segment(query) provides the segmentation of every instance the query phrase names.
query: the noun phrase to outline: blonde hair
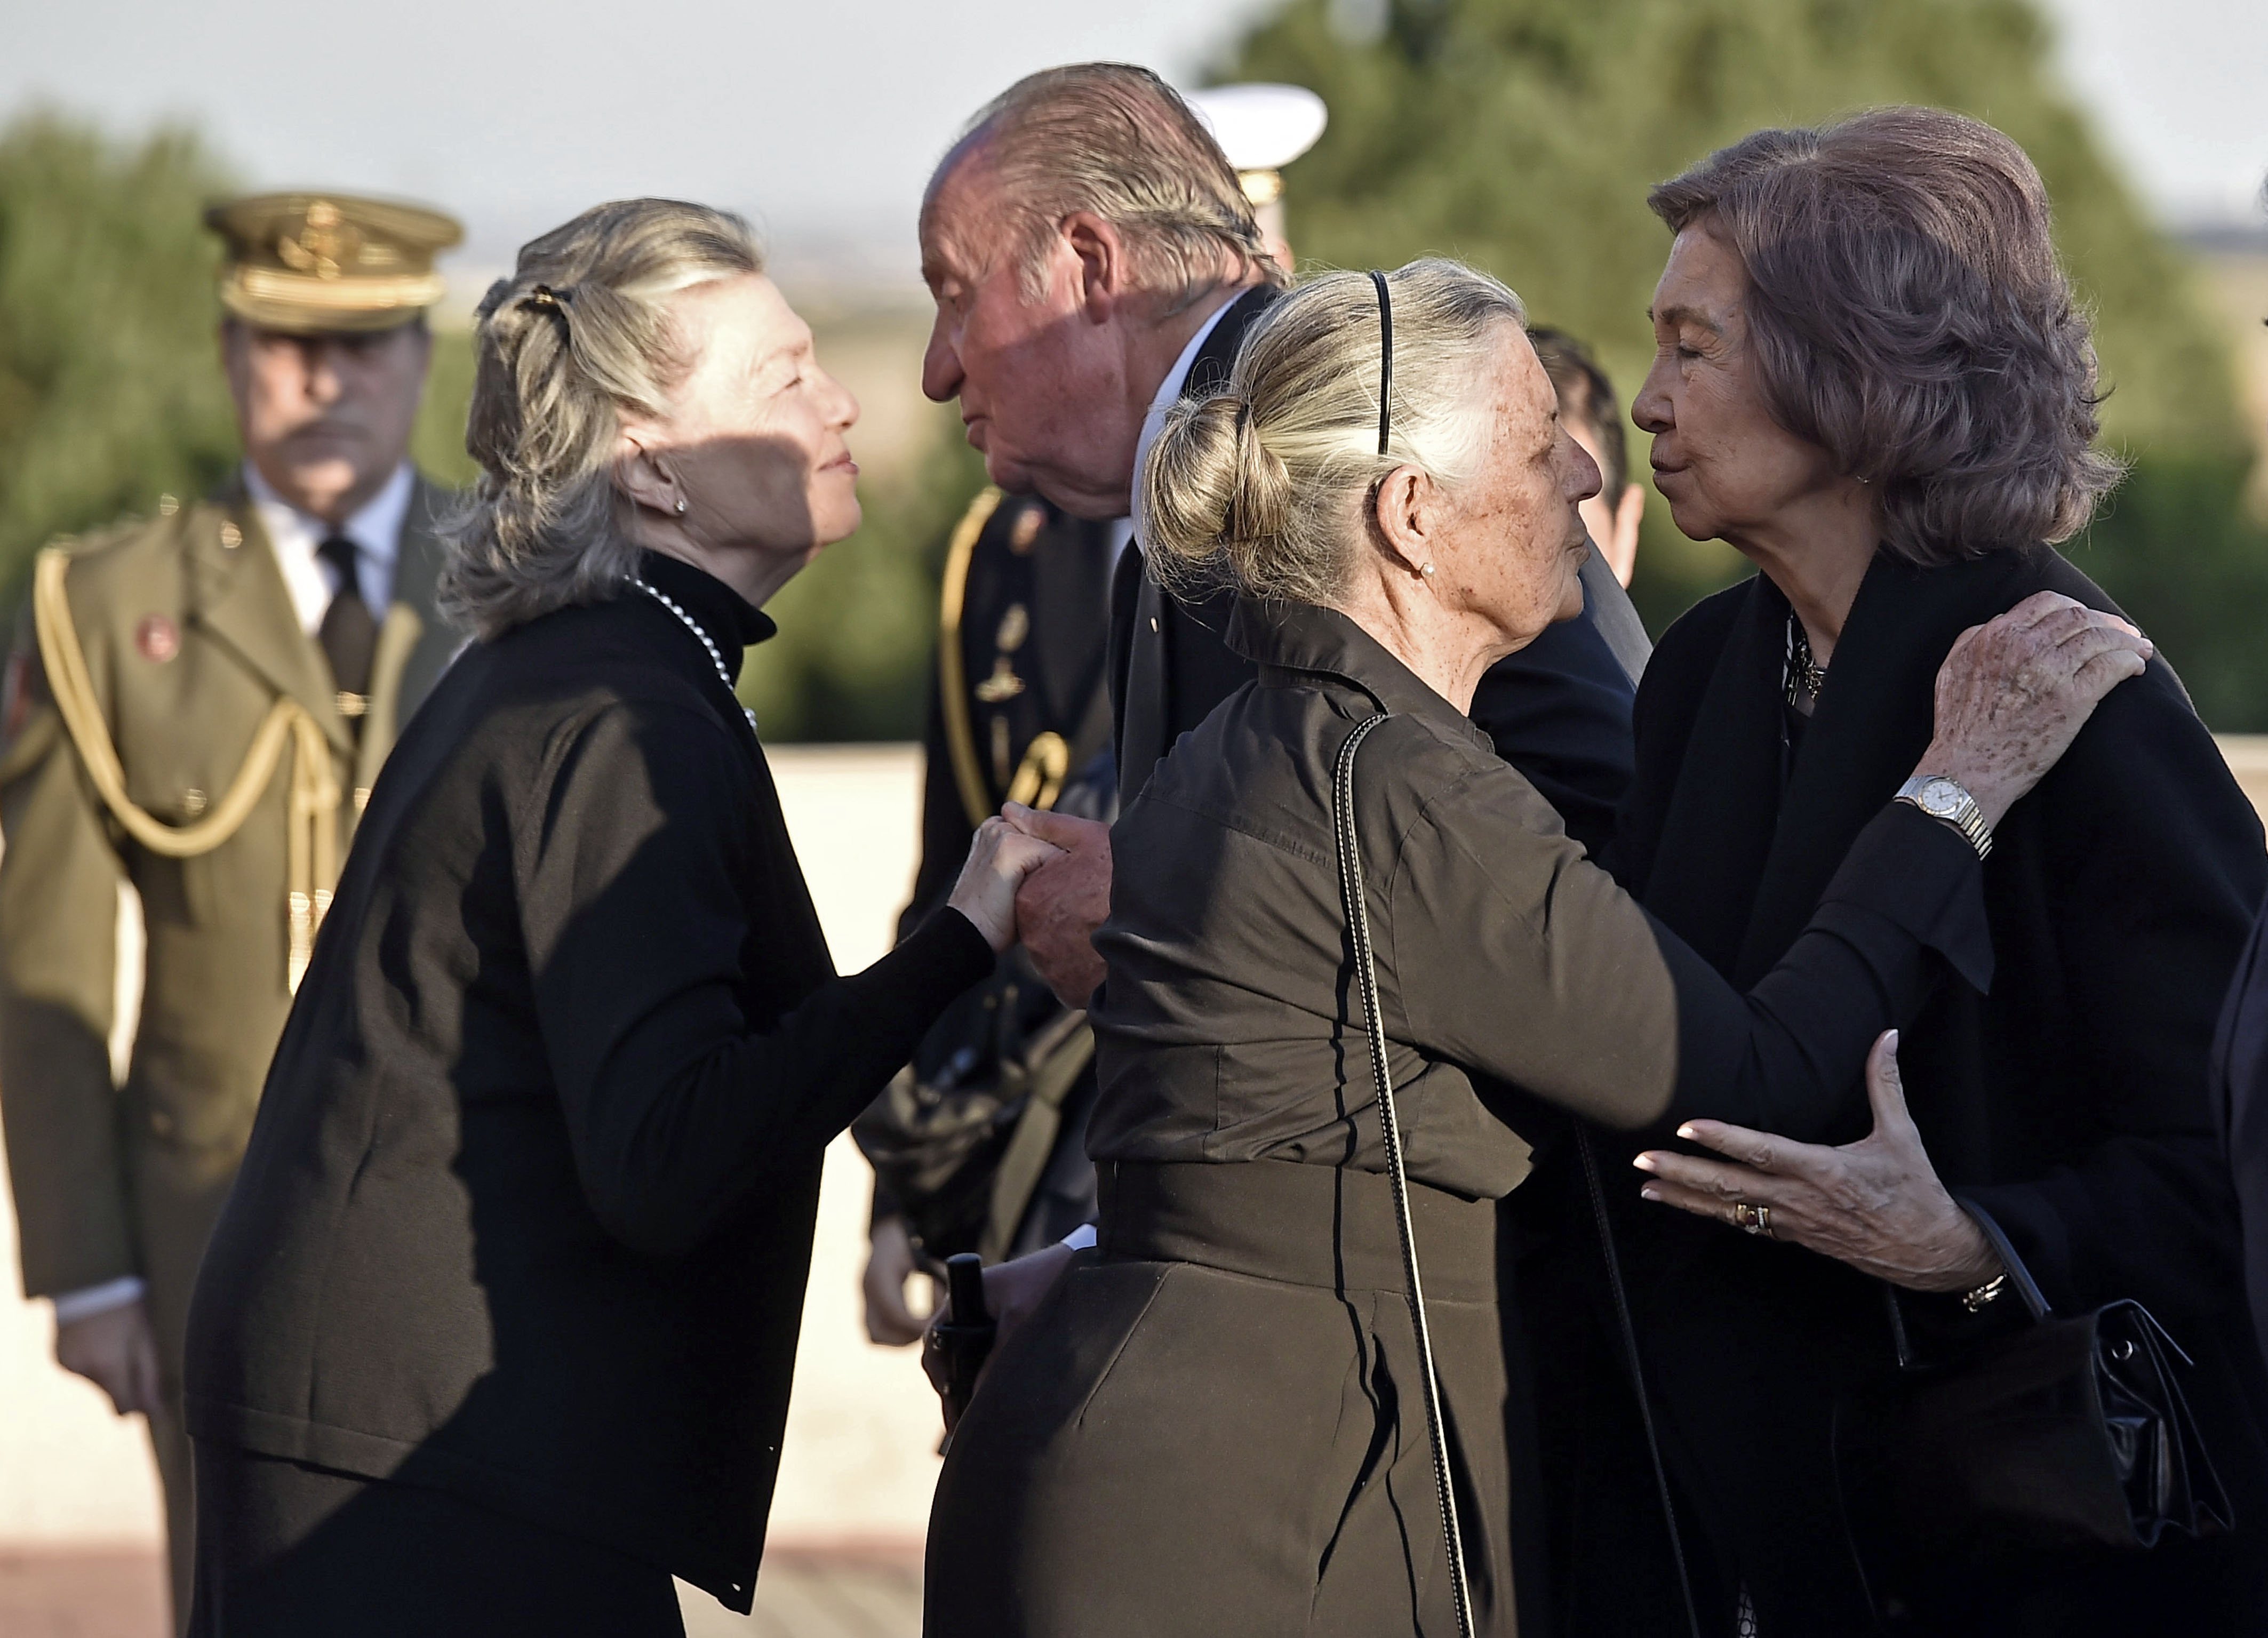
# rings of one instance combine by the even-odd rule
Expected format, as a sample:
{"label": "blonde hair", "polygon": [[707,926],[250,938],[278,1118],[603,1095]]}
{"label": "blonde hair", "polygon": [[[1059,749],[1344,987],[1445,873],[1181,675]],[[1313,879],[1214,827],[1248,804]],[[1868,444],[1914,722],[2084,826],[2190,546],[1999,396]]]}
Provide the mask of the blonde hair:
{"label": "blonde hair", "polygon": [[980,112],[932,178],[931,195],[965,156],[978,151],[998,191],[1010,250],[1027,299],[1039,297],[1048,246],[1065,217],[1085,210],[1112,224],[1125,237],[1137,287],[1157,296],[1167,316],[1183,311],[1224,284],[1223,259],[1279,288],[1288,278],[1271,256],[1237,174],[1206,128],[1180,95],[1149,69],[1104,62],[1056,67],[1025,77]]}
{"label": "blonde hair", "polygon": [[637,567],[637,549],[623,530],[611,473],[622,409],[659,415],[690,364],[669,320],[667,297],[696,284],[763,271],[763,257],[746,222],[732,213],[672,200],[642,199],[600,204],[523,246],[513,275],[493,283],[476,311],[476,373],[465,444],[482,474],[444,532],[449,549],[438,591],[443,611],[484,641],[563,606],[605,600]]}
{"label": "blonde hair", "polygon": [[1429,258],[1387,275],[1392,311],[1393,374],[1388,452],[1379,453],[1381,327],[1377,289],[1369,275],[1344,271],[1321,275],[1274,304],[1252,327],[1223,393],[1173,407],[1142,473],[1146,562],[1163,585],[1193,598],[1229,582],[1248,594],[1271,599],[1327,604],[1344,589],[1361,534],[1354,503],[1383,475],[1411,464],[1447,487],[1470,477],[1489,444],[1491,405],[1480,391],[1498,336],[1524,333],[1525,312],[1518,296],[1495,278],[1454,261]]}

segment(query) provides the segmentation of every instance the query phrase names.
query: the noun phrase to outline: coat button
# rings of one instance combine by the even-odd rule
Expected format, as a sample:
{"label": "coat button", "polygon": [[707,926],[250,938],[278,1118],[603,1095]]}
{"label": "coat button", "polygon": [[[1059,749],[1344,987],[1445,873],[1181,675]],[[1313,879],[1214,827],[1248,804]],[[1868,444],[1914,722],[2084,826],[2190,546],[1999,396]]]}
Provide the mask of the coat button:
{"label": "coat button", "polygon": [[1149,625],[1153,633],[1159,631],[1160,628],[1158,618],[1152,615],[1149,620]]}
{"label": "coat button", "polygon": [[201,788],[189,787],[182,792],[181,809],[186,817],[192,819],[197,819],[204,813],[208,805],[208,797]]}

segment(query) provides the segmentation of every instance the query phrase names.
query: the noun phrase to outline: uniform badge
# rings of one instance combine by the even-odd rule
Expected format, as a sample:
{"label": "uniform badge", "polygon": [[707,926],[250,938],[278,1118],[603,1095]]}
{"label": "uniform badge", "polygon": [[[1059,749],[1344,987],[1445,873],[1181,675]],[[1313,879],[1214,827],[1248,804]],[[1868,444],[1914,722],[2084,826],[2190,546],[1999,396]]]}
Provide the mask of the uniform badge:
{"label": "uniform badge", "polygon": [[136,628],[136,647],[144,657],[159,664],[172,661],[180,652],[180,636],[179,628],[173,620],[163,614],[152,613],[144,617]]}
{"label": "uniform badge", "polygon": [[1030,618],[1026,606],[1020,602],[1011,605],[1005,613],[996,634],[996,646],[1001,652],[1012,654],[1020,648],[1030,632]]}
{"label": "uniform badge", "polygon": [[1038,503],[1026,504],[1018,514],[1009,533],[1008,543],[1011,551],[1019,555],[1028,555],[1033,548],[1044,523],[1044,509]]}
{"label": "uniform badge", "polygon": [[1004,655],[997,657],[993,673],[977,683],[973,691],[976,698],[983,703],[995,705],[1004,703],[1024,692],[1026,685],[1023,679],[1013,672],[1009,658]]}

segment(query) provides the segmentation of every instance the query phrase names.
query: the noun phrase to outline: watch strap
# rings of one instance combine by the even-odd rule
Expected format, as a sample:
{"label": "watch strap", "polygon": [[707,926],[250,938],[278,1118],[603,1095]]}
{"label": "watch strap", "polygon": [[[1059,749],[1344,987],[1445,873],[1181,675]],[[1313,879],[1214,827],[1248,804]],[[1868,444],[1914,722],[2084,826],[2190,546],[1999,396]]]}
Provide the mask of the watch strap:
{"label": "watch strap", "polygon": [[[1894,800],[1904,802],[1960,832],[1977,852],[1980,861],[1989,857],[1993,843],[1992,833],[1979,807],[1965,788],[1947,776],[1924,774],[1911,777],[1896,794]],[[1938,812],[1921,802],[1921,792],[1933,784],[1947,785],[1960,794],[1960,800],[1950,813]]]}

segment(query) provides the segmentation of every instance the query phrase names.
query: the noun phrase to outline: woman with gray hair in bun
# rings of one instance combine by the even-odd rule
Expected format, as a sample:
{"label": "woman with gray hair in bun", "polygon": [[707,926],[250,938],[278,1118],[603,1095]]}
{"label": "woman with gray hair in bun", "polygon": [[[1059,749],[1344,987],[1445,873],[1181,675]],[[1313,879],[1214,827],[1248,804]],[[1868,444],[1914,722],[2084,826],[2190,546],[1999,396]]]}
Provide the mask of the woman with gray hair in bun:
{"label": "woman with gray hair in bun", "polygon": [[446,592],[475,635],[405,731],[372,794],[269,1076],[245,1165],[205,1260],[191,1318],[188,1392],[199,1485],[194,1632],[212,1636],[682,1633],[672,1573],[747,1611],[779,1453],[825,1144],[876,1094],[943,1009],[1013,941],[1015,886],[1052,849],[995,821],[981,829],[950,903],[867,972],[837,978],[792,847],[753,719],[733,694],[742,650],[774,629],[758,606],[860,518],[846,436],[858,406],[823,370],[739,218],[700,206],[646,199],[600,206],[530,244],[480,307],[468,445],[483,474],[456,529]]}
{"label": "woman with gray hair in bun", "polygon": [[[1870,1043],[1918,1005],[1946,962],[1972,971],[1990,955],[1970,841],[1909,804],[1881,802],[1795,945],[1743,995],[1624,894],[1464,715],[1482,671],[1578,610],[1586,535],[1576,509],[1600,475],[1564,430],[1513,292],[1475,270],[1435,260],[1386,275],[1328,275],[1282,299],[1255,324],[1224,393],[1174,410],[1144,472],[1152,564],[1182,590],[1226,580],[1239,593],[1231,639],[1260,672],[1175,746],[1116,826],[1113,914],[1096,940],[1108,972],[1094,1009],[1101,1089],[1089,1129],[1103,1201],[1095,1245],[1002,1277],[1003,1292],[1057,1275],[1009,1333],[954,1436],[932,1517],[926,1627],[932,1635],[1513,1632],[1516,1626],[1508,1446],[1528,1407],[1504,1371],[1496,1307],[1494,1201],[1519,1185],[1555,1110],[1649,1132],[1705,1113],[1821,1134],[1847,1117]],[[2121,623],[2060,604],[1977,633],[1944,670],[1937,733],[1920,765],[1954,769],[1996,816],[2032,785],[2109,687],[2140,669],[2145,646]]]}

